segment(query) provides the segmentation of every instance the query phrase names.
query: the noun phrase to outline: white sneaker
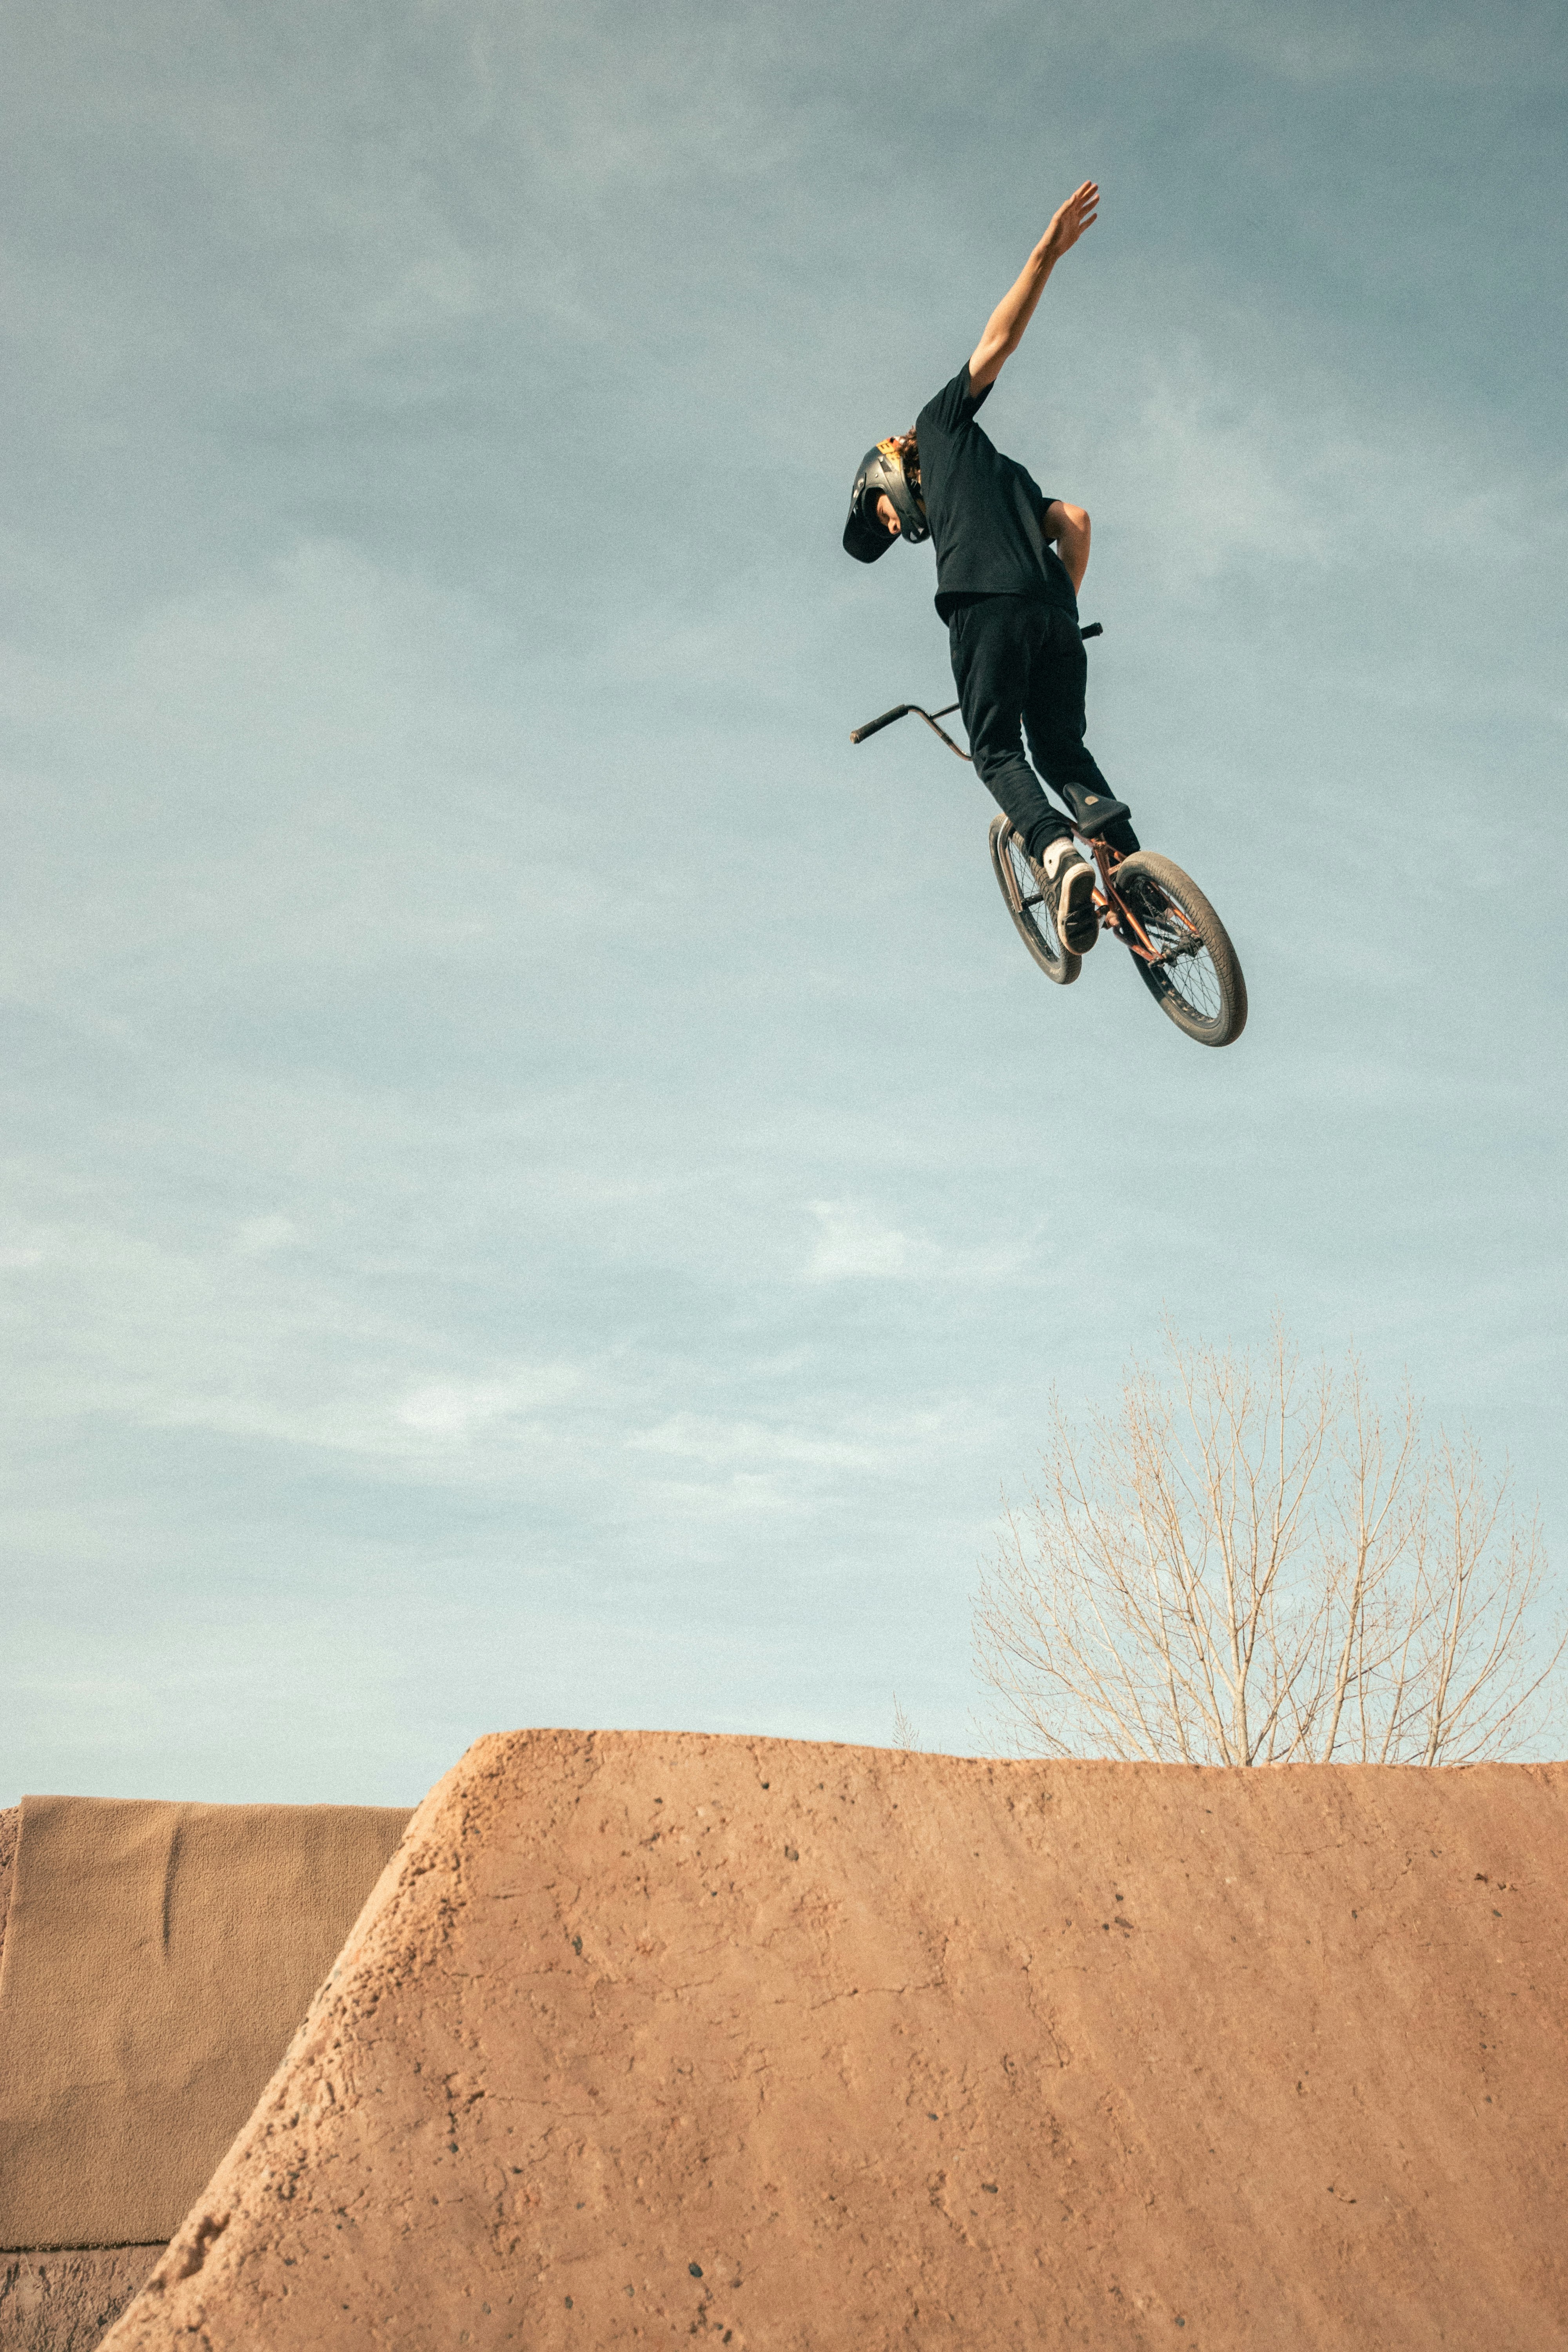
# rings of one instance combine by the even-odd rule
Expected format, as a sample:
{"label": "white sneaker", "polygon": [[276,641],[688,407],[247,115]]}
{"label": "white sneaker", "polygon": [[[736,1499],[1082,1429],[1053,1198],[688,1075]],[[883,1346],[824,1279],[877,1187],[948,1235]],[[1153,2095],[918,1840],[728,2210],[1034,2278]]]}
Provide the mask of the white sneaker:
{"label": "white sneaker", "polygon": [[1059,941],[1069,953],[1081,956],[1089,950],[1099,937],[1100,924],[1093,904],[1094,869],[1084,858],[1070,838],[1063,837],[1048,845],[1040,866],[1047,894],[1047,901]]}

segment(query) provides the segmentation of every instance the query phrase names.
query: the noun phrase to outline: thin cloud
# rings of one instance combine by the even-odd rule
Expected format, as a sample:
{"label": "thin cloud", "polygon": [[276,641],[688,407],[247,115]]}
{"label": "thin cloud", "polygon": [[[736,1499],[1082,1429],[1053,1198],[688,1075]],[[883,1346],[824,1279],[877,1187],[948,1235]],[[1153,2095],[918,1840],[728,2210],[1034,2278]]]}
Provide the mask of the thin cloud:
{"label": "thin cloud", "polygon": [[818,1200],[806,1206],[818,1229],[803,1269],[802,1278],[808,1283],[874,1282],[986,1285],[1009,1278],[1020,1267],[1029,1244],[1024,1233],[995,1244],[942,1244],[924,1233],[906,1231],[860,1202]]}
{"label": "thin cloud", "polygon": [[536,1419],[542,1410],[582,1392],[583,1374],[572,1368],[550,1367],[489,1380],[447,1380],[422,1385],[405,1395],[395,1409],[397,1423],[426,1437],[464,1443],[498,1428]]}
{"label": "thin cloud", "polygon": [[880,1467],[888,1459],[887,1447],[787,1427],[773,1427],[752,1421],[733,1421],[681,1413],[627,1437],[627,1447],[633,1451],[700,1462],[712,1470],[740,1463],[780,1465],[833,1471],[861,1471]]}
{"label": "thin cloud", "polygon": [[942,1252],[924,1235],[907,1233],[866,1209],[848,1202],[817,1202],[807,1204],[819,1230],[805,1264],[805,1279],[818,1283],[847,1281],[908,1281],[930,1277],[942,1270]]}

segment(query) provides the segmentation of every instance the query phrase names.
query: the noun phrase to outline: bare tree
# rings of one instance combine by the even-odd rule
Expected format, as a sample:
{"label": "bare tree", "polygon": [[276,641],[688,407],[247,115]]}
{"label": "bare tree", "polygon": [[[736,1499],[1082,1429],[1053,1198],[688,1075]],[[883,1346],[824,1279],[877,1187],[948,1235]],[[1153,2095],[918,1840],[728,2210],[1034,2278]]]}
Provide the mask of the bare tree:
{"label": "bare tree", "polygon": [[894,1746],[906,1751],[918,1752],[921,1748],[921,1742],[914,1727],[894,1691],[893,1696],[894,1717]]}
{"label": "bare tree", "polygon": [[1544,1722],[1568,1642],[1537,1624],[1546,1562],[1535,1518],[1521,1523],[1509,1507],[1510,1472],[1489,1475],[1472,1442],[1426,1441],[1409,1391],[1387,1419],[1368,1396],[1359,1360],[1304,1371],[1280,1328],[1264,1356],[1185,1345],[1167,1331],[1165,1377],[1135,1362],[1125,1380],[1120,1411],[1076,1430],[1055,1400],[1042,1486],[1021,1509],[1007,1509],[1000,1551],[982,1577],[974,1614],[975,1663],[1014,1752],[1250,1765],[1290,1761],[1458,1762],[1519,1753]]}

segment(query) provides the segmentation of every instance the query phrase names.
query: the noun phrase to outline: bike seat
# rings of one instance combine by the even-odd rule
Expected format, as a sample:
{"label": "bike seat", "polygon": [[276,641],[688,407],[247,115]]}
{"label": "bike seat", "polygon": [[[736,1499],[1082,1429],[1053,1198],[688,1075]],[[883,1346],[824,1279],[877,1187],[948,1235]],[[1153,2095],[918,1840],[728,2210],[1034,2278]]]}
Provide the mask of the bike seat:
{"label": "bike seat", "polygon": [[1087,837],[1096,836],[1118,818],[1130,818],[1131,809],[1121,801],[1069,782],[1053,787],[1070,809],[1079,831]]}

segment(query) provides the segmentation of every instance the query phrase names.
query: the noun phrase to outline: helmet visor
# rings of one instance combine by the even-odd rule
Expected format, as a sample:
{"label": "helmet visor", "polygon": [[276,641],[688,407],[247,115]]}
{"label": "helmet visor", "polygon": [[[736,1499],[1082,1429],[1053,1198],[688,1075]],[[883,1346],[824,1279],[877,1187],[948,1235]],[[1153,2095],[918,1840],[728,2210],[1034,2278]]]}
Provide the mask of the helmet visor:
{"label": "helmet visor", "polygon": [[877,517],[876,508],[879,492],[876,484],[868,484],[851,506],[843,538],[844,549],[858,561],[868,563],[875,562],[893,545],[894,537]]}

